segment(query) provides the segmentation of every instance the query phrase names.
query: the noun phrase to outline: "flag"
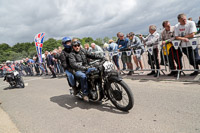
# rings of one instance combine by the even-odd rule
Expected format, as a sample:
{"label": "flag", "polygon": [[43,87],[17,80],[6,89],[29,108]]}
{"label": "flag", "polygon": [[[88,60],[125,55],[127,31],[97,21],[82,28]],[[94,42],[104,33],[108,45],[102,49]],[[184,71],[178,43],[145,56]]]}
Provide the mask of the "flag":
{"label": "flag", "polygon": [[42,63],[42,50],[44,38],[45,33],[38,33],[35,37],[34,39],[37,53],[39,60],[40,63]]}

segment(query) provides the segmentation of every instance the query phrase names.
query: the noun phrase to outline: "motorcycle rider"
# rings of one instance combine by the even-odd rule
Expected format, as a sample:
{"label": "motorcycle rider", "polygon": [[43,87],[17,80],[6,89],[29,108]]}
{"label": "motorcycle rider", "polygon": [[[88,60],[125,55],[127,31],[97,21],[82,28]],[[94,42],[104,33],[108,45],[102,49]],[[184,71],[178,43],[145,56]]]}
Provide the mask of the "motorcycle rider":
{"label": "motorcycle rider", "polygon": [[8,72],[11,72],[13,70],[9,67],[11,63],[11,61],[7,60],[6,63],[5,67],[4,65],[4,70]]}
{"label": "motorcycle rider", "polygon": [[81,44],[79,40],[77,39],[73,39],[72,44],[72,51],[69,56],[69,62],[72,68],[75,73],[75,77],[79,80],[80,80],[81,89],[81,93],[83,100],[87,101],[87,102],[89,101],[88,94],[88,89],[87,78],[86,74],[93,70],[97,69],[96,68],[89,66],[89,64],[87,58],[94,59],[104,59],[104,57],[100,55],[94,54],[92,54],[86,51],[85,49],[81,48]]}
{"label": "motorcycle rider", "polygon": [[75,96],[77,93],[77,91],[75,85],[75,81],[72,68],[71,67],[69,61],[69,54],[71,53],[72,49],[71,42],[71,38],[69,37],[64,37],[62,40],[62,44],[64,47],[64,48],[61,53],[59,58],[61,62],[61,64],[66,74],[68,81],[70,87],[72,87],[74,92],[73,92]]}

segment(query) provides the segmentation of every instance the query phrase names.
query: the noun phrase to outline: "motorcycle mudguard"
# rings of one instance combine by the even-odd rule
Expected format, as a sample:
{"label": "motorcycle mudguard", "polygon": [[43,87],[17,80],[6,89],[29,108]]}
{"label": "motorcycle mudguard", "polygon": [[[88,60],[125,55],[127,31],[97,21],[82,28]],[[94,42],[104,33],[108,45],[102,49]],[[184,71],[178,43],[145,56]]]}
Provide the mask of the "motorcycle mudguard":
{"label": "motorcycle mudguard", "polygon": [[111,76],[107,79],[110,81],[115,81],[119,82],[123,79],[121,77],[117,76]]}

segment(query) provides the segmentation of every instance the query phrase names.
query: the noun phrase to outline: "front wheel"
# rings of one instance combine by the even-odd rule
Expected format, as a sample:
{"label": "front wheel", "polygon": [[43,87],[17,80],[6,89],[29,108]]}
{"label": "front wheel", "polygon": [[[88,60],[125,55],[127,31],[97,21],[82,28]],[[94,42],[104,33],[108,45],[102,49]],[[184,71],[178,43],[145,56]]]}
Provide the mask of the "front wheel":
{"label": "front wheel", "polygon": [[114,80],[109,83],[108,94],[109,98],[114,105],[120,110],[124,111],[128,111],[128,110],[132,109],[132,108],[134,104],[134,100],[133,95],[130,88],[129,87],[125,82],[121,80],[121,81]]}

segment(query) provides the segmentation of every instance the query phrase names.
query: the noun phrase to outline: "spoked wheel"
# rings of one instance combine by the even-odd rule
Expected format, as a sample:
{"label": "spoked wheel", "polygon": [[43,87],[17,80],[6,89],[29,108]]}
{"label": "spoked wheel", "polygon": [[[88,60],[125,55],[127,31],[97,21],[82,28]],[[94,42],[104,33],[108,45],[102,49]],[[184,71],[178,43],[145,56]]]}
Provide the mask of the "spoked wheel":
{"label": "spoked wheel", "polygon": [[133,106],[134,104],[134,100],[133,95],[130,89],[127,84],[123,81],[114,81],[110,82],[110,88],[108,90],[108,94],[111,101],[119,110],[126,111],[130,110]]}

